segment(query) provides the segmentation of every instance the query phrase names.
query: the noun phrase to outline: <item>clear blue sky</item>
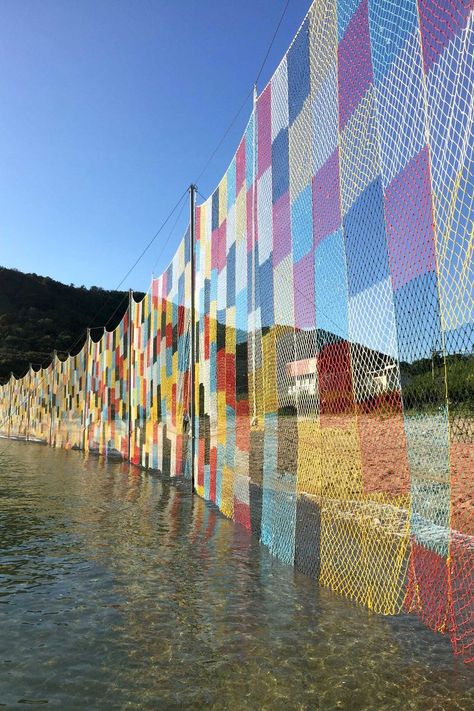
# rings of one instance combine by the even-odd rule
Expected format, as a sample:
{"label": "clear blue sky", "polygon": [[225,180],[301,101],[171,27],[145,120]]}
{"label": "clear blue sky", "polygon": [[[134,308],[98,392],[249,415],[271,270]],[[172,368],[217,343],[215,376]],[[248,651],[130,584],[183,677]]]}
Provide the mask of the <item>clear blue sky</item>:
{"label": "clear blue sky", "polygon": [[[115,287],[189,183],[195,179],[252,85],[286,0],[166,0],[0,0],[0,265],[53,277],[66,283]],[[166,228],[122,288],[147,289],[153,269],[159,274],[171,259],[187,221],[187,207],[161,258],[155,261],[170,230]],[[270,77],[308,10],[311,0],[291,0],[259,83],[260,91]],[[197,187],[206,197],[224,173],[246,124],[251,108],[251,99]]]}

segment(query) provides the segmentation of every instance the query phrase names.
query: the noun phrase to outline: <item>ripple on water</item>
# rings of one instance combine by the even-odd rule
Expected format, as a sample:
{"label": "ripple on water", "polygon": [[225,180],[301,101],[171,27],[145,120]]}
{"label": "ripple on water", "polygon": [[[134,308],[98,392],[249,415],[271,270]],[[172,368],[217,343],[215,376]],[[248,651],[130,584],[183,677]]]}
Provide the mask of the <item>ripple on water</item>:
{"label": "ripple on water", "polygon": [[195,497],[193,501],[187,482],[173,482],[121,464],[83,458],[79,454],[13,442],[0,459],[0,702],[5,706],[46,704],[61,709],[145,708],[334,709],[474,709],[473,672],[453,657],[448,641],[424,628],[414,617],[380,618],[346,601],[274,559],[253,538]]}

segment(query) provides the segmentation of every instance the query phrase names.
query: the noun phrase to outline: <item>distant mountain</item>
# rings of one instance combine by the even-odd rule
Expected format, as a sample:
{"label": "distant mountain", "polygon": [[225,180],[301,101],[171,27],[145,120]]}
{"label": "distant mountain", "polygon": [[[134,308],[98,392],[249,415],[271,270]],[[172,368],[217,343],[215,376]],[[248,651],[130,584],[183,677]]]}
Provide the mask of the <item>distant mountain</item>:
{"label": "distant mountain", "polygon": [[[89,289],[66,284],[35,274],[26,274],[17,270],[0,267],[0,382],[7,381],[12,370],[18,378],[25,373],[30,362],[36,366],[49,364],[54,348],[63,357],[67,354],[73,343],[80,338],[71,352],[77,353],[83,345],[86,327],[106,325],[110,331],[120,322],[128,306],[128,292],[118,291],[109,291],[93,286]],[[135,299],[139,300],[144,294],[135,292]]]}

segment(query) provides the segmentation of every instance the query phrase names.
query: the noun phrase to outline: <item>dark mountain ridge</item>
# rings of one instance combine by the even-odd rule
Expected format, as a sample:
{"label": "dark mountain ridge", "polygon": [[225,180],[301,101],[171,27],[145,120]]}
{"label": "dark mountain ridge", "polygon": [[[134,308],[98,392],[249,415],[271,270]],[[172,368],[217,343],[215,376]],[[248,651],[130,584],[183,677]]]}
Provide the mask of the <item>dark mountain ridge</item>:
{"label": "dark mountain ridge", "polygon": [[[94,286],[88,289],[83,286],[66,285],[50,278],[31,273],[23,273],[17,270],[0,267],[0,382],[6,382],[12,371],[18,378],[27,371],[29,363],[33,363],[34,367],[45,366],[51,361],[52,352],[56,349],[62,359],[70,351],[75,354],[83,347],[86,327],[99,328],[106,325],[109,331],[117,326],[128,307],[128,292],[107,290]],[[134,292],[135,299],[139,300],[145,295],[141,292]]]}

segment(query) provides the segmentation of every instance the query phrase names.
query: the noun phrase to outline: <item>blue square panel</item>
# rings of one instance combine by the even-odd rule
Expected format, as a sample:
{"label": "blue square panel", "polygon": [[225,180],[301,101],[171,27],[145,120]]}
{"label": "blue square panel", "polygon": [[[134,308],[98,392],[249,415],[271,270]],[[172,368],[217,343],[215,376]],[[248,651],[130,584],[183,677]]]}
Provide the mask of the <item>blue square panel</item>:
{"label": "blue square panel", "polygon": [[259,267],[260,287],[261,327],[271,327],[274,323],[273,289],[273,269],[272,260],[271,257]]}
{"label": "blue square panel", "polygon": [[343,225],[346,249],[349,294],[354,295],[385,279],[389,275],[384,213],[384,203],[381,180],[378,176],[359,196],[350,208],[343,220]]}
{"label": "blue square panel", "polygon": [[403,285],[394,292],[394,302],[397,325],[399,360],[411,363],[416,360],[431,358],[433,351],[438,351],[442,348],[441,327],[439,307],[437,278],[435,272],[429,272],[419,276]]}
{"label": "blue square panel", "polygon": [[227,307],[235,306],[235,276],[236,256],[236,252],[235,243],[233,243],[230,248],[227,255],[227,278],[226,282],[227,294]]}
{"label": "blue square panel", "polygon": [[283,195],[289,191],[289,146],[288,127],[280,131],[274,140],[272,146],[272,195],[273,205]]}
{"label": "blue square panel", "polygon": [[317,328],[333,333],[348,341],[348,302],[346,280],[346,266],[344,244],[341,227],[336,232],[323,239],[315,249],[315,287],[316,321]]}
{"label": "blue square panel", "polygon": [[236,198],[236,167],[235,156],[227,171],[227,210],[229,211],[232,206],[235,202]]}
{"label": "blue square panel", "polygon": [[410,36],[418,32],[417,9],[416,0],[399,0],[395,3],[391,0],[369,0],[369,23],[372,52],[372,58],[375,82],[378,83],[386,74]]}
{"label": "blue square panel", "polygon": [[254,161],[256,164],[256,155],[254,158],[254,117],[253,113],[246,128],[245,137],[245,151],[246,173],[246,181],[247,189],[251,186],[254,180],[255,172],[255,168]]}
{"label": "blue square panel", "polygon": [[219,227],[219,187],[214,192],[212,196],[212,229],[213,231]]}
{"label": "blue square panel", "polygon": [[296,119],[302,108],[305,100],[309,94],[310,88],[309,55],[309,22],[308,18],[303,24],[288,53],[288,90],[289,118],[290,124]]}
{"label": "blue square panel", "polygon": [[293,261],[296,263],[303,257],[310,252],[313,245],[313,224],[312,201],[312,188],[310,184],[301,192],[293,202],[291,206],[291,221],[293,254]]}

